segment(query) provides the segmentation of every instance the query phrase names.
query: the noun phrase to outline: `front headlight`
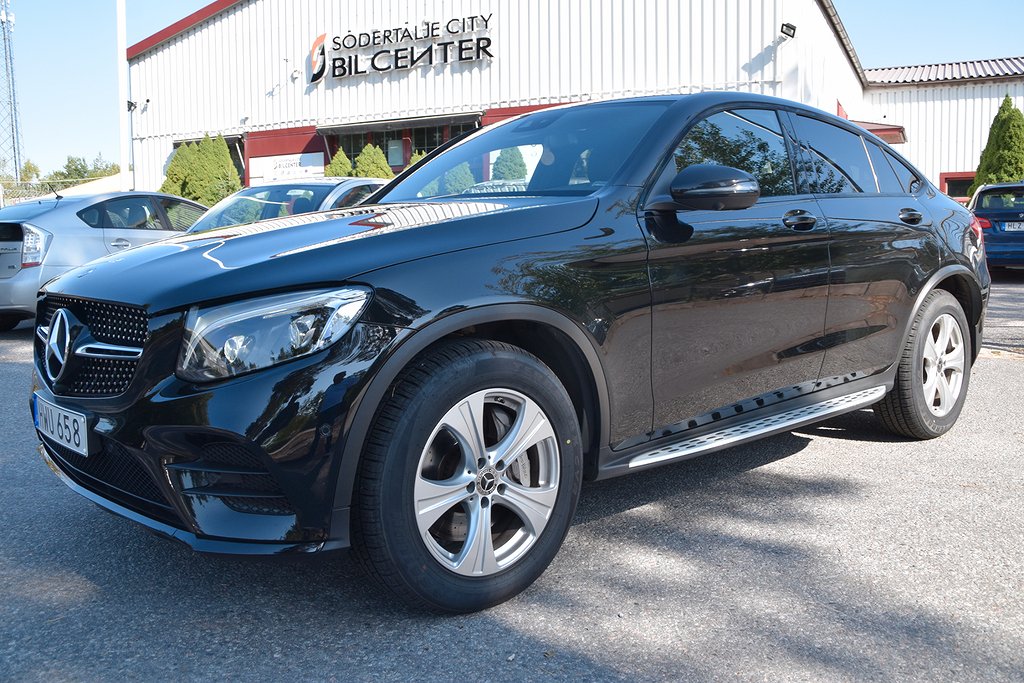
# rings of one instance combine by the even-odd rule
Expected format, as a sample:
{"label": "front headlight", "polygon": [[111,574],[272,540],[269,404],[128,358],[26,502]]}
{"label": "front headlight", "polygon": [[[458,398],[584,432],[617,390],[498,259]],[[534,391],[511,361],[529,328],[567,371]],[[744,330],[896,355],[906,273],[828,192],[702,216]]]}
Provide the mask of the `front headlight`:
{"label": "front headlight", "polygon": [[185,338],[178,361],[177,374],[183,379],[195,382],[211,381],[235,376],[311,354],[325,348],[342,337],[351,329],[370,297],[370,290],[362,287],[348,287],[337,290],[321,290],[271,296],[207,308],[193,307],[188,313]]}

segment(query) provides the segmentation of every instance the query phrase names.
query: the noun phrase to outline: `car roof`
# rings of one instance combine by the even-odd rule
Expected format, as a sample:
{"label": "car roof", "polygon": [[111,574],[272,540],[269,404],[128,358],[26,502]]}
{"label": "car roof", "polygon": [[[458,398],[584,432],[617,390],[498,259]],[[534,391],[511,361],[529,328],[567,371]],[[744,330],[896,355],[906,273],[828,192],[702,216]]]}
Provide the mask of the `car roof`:
{"label": "car roof", "polygon": [[1002,188],[1009,188],[1011,189],[1024,187],[1024,179],[1020,180],[1001,183],[986,184],[979,187],[975,193],[979,193],[986,190]]}

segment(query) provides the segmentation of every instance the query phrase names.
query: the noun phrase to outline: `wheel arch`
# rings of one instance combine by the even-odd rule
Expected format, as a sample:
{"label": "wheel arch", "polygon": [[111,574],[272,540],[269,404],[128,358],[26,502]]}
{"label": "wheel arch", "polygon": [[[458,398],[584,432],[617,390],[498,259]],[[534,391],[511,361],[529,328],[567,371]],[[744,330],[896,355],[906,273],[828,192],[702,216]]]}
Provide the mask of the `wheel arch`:
{"label": "wheel arch", "polygon": [[415,331],[392,353],[359,398],[344,443],[334,499],[334,510],[350,507],[363,445],[372,427],[379,407],[389,388],[404,368],[423,352],[446,339],[468,337],[502,341],[520,347],[536,356],[552,370],[569,393],[579,418],[584,441],[584,477],[593,478],[597,471],[597,457],[601,444],[607,442],[608,408],[608,393],[604,374],[598,353],[588,334],[575,323],[556,311],[532,304],[496,304],[456,313],[437,320]]}
{"label": "wheel arch", "polygon": [[978,338],[979,326],[984,308],[981,286],[974,273],[964,265],[949,265],[938,270],[921,289],[915,302],[913,313],[909,318],[904,331],[904,339],[909,332],[914,317],[921,307],[928,294],[937,289],[949,292],[960,304],[969,322],[972,357],[972,363],[978,357],[980,342]]}

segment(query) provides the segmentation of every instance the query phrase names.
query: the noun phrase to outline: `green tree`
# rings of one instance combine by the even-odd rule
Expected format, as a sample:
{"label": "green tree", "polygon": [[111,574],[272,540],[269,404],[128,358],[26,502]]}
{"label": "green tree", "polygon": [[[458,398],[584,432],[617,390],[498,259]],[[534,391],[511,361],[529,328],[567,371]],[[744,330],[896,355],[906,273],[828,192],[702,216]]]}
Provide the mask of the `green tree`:
{"label": "green tree", "polygon": [[339,149],[325,168],[325,176],[332,177],[347,177],[352,175],[352,163],[343,149]]}
{"label": "green tree", "polygon": [[103,157],[102,153],[99,153],[94,159],[89,170],[89,177],[94,178],[103,177],[116,174],[120,172],[119,164],[112,162],[107,162]]}
{"label": "green tree", "polygon": [[352,175],[358,177],[393,178],[394,174],[390,167],[384,154],[380,147],[367,144],[357,157]]}
{"label": "green tree", "polygon": [[498,180],[506,180],[525,179],[527,174],[527,168],[520,151],[518,147],[512,147],[501,150],[492,168],[491,178]]}
{"label": "green tree", "polygon": [[46,179],[60,181],[85,179],[89,177],[90,167],[83,157],[77,157],[68,155],[64,167],[49,174]]}
{"label": "green tree", "polygon": [[406,168],[413,166],[421,160],[427,156],[425,151],[420,150],[413,153],[410,158],[409,162]]}
{"label": "green tree", "polygon": [[187,188],[190,179],[195,176],[197,171],[196,166],[198,152],[195,145],[191,143],[186,143],[178,147],[173,154],[167,167],[165,180],[159,189],[160,192],[186,197],[191,197]]}
{"label": "green tree", "polygon": [[992,123],[987,143],[981,155],[974,181],[967,193],[972,195],[978,187],[985,184],[1014,181],[1024,178],[1024,114],[1014,106],[1008,94],[1004,99]]}
{"label": "green tree", "polygon": [[211,206],[225,197],[241,189],[241,181],[224,138],[220,134],[215,138],[211,138],[207,135],[198,143],[199,157],[203,173],[193,185],[196,196],[196,201],[207,206]]}
{"label": "green tree", "polygon": [[477,183],[467,162],[463,162],[445,173],[444,178],[444,194],[459,194]]}
{"label": "green tree", "polygon": [[41,177],[41,172],[38,166],[30,160],[26,159],[22,166],[20,173],[20,180],[23,182],[32,182],[37,180]]}

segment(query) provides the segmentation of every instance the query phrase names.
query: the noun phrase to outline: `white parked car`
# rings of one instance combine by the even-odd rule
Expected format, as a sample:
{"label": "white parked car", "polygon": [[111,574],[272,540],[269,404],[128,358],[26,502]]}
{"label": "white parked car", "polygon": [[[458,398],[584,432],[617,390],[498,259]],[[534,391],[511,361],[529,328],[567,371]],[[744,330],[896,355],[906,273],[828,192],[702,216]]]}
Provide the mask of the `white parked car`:
{"label": "white parked car", "polygon": [[207,208],[199,204],[173,195],[141,192],[118,192],[104,194],[47,198],[13,205],[0,209],[0,331],[11,330],[23,320],[34,318],[36,313],[36,295],[42,284],[66,271],[100,257],[139,245],[181,234],[189,229]]}
{"label": "white parked car", "polygon": [[288,181],[281,181],[244,188],[217,203],[195,223],[190,232],[203,232],[214,229],[292,215],[352,206],[360,203],[389,181],[381,178],[328,177]]}

